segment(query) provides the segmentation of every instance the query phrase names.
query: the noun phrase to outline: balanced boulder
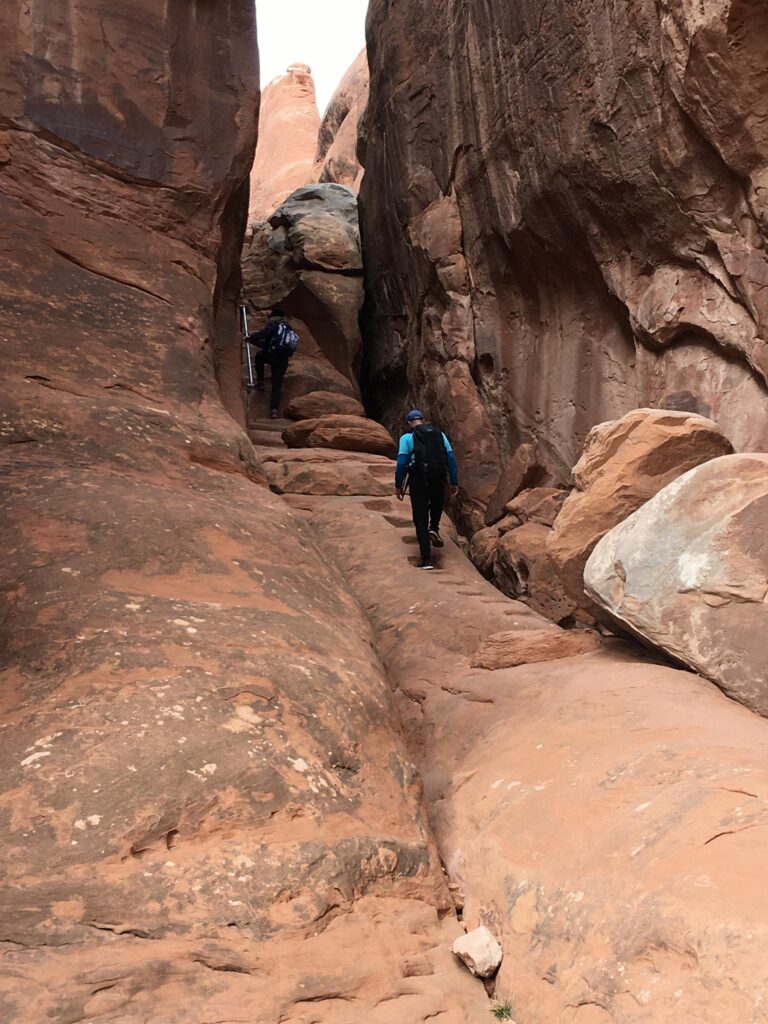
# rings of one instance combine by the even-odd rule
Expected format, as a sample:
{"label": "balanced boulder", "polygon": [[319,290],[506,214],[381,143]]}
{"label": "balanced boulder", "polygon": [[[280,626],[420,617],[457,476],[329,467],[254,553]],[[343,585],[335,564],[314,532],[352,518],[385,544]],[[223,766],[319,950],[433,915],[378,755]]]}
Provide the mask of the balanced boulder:
{"label": "balanced boulder", "polygon": [[381,424],[361,416],[343,415],[330,415],[308,420],[303,420],[287,428],[282,436],[288,448],[315,447],[322,447],[376,454],[394,457],[396,450],[396,445],[390,434]]}
{"label": "balanced boulder", "polygon": [[588,594],[629,630],[717,683],[729,696],[762,715],[768,715],[768,661],[765,656],[768,616],[768,454],[738,454],[709,461],[677,479],[601,540],[587,563],[584,576]]}
{"label": "balanced boulder", "polygon": [[583,575],[586,562],[598,542],[606,533],[633,513],[669,483],[695,466],[733,451],[730,443],[714,422],[699,415],[665,410],[637,409],[614,421],[597,425],[589,434],[581,457],[572,473],[577,488],[564,503],[548,540],[548,550],[566,591],[577,603],[585,604]]}

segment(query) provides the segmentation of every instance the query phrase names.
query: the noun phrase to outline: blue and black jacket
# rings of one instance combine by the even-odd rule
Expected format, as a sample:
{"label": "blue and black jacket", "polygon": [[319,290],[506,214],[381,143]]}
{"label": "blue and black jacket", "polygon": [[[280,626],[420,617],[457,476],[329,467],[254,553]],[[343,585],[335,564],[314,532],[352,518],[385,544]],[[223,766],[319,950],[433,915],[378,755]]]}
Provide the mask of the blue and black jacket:
{"label": "blue and black jacket", "polygon": [[[395,479],[396,489],[401,490],[404,485],[408,471],[415,461],[413,435],[412,431],[403,434],[400,440]],[[442,435],[446,451],[446,457],[450,481],[453,486],[458,486],[458,469],[454,453],[447,437],[444,433]]]}

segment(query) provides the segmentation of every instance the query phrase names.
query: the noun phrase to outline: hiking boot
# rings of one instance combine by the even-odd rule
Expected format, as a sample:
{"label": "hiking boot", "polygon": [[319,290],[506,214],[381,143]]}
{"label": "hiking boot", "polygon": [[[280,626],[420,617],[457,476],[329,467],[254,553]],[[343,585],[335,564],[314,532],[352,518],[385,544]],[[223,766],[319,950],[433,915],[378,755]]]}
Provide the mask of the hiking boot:
{"label": "hiking boot", "polygon": [[429,534],[430,540],[433,546],[438,547],[443,547],[444,543],[437,529],[430,529]]}
{"label": "hiking boot", "polygon": [[270,418],[273,419],[277,419],[279,416],[279,411],[276,409],[272,409],[270,413]]}
{"label": "hiking boot", "polygon": [[430,560],[423,560],[420,564],[419,568],[425,570],[433,570],[434,566]]}

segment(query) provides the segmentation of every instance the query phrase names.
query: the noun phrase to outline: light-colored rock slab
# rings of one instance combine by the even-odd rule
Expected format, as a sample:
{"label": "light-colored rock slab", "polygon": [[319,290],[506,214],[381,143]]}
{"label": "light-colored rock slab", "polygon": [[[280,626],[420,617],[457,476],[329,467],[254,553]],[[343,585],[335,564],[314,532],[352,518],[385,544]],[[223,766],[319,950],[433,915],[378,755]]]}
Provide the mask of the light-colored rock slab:
{"label": "light-colored rock slab", "polygon": [[[695,466],[733,451],[731,444],[713,421],[694,414],[663,410],[637,409],[615,421],[600,424],[591,431],[573,474],[577,489],[568,497],[555,521],[554,528],[548,539],[548,550],[566,591],[577,603],[585,604],[583,573],[587,559],[600,539],[673,480]],[[598,614],[598,609],[590,606],[589,610]]]}
{"label": "light-colored rock slab", "polygon": [[588,561],[584,578],[589,594],[616,619],[639,636],[717,683],[729,696],[762,715],[768,715],[768,473],[768,454],[739,454],[716,459],[686,473],[603,538]]}
{"label": "light-colored rock slab", "polygon": [[491,977],[500,967],[503,957],[503,952],[502,948],[489,929],[481,925],[454,941],[452,948],[453,953],[463,962],[474,975],[484,978]]}

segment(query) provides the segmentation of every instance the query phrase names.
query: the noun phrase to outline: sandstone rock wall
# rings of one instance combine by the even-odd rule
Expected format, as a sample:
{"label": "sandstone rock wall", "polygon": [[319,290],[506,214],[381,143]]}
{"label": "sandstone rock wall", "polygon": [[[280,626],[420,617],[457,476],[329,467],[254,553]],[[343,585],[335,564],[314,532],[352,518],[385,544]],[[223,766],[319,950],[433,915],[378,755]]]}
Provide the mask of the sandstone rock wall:
{"label": "sandstone rock wall", "polygon": [[306,64],[297,63],[290,65],[285,74],[273,80],[264,89],[259,120],[259,139],[250,179],[249,227],[265,221],[292,191],[315,180],[314,163],[320,119],[311,70]]}
{"label": "sandstone rock wall", "polygon": [[323,117],[319,132],[316,156],[316,169],[317,179],[322,182],[336,182],[358,190],[362,179],[362,170],[357,157],[357,141],[360,121],[366,109],[369,89],[369,74],[367,52],[364,48],[349,68],[333,96]]}
{"label": "sandstone rock wall", "polygon": [[368,24],[371,96],[360,141],[365,173],[362,187],[369,329],[368,376],[372,408],[391,424],[413,397],[454,434],[469,494],[486,502],[505,458],[524,440],[534,440],[558,478],[565,481],[590,427],[639,406],[663,406],[713,417],[739,450],[754,450],[768,443],[766,328],[768,324],[768,131],[766,127],[768,8],[757,0],[638,0],[605,5],[597,0],[552,0],[489,6],[479,0],[410,1],[396,5],[372,0]]}
{"label": "sandstone rock wall", "polygon": [[[364,616],[286,505],[269,493],[251,445],[221,404],[214,369],[214,321],[227,296],[246,222],[245,184],[254,154],[257,91],[254,3],[50,2],[1,9],[0,193],[0,500],[0,832],[3,837],[0,1017],[3,1021],[195,1024],[215,1020],[298,1020],[317,1002],[329,1021],[348,1021],[347,1005],[370,1021],[380,1000],[398,1019],[401,994],[425,1018],[480,1022],[487,1003],[446,952],[459,927],[437,919],[449,900],[424,819],[419,782],[399,734]],[[417,973],[406,994],[399,982]]]}

